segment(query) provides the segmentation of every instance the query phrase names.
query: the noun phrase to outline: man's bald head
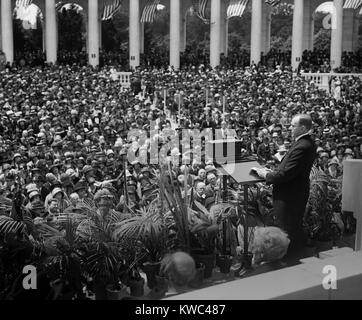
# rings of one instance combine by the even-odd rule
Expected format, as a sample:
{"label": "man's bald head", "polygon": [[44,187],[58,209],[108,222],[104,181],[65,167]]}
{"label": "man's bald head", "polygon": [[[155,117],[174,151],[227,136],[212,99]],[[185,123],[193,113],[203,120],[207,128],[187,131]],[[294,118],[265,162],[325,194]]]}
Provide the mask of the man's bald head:
{"label": "man's bald head", "polygon": [[161,265],[161,270],[163,274],[167,275],[169,279],[174,285],[179,286],[183,286],[190,282],[195,276],[196,270],[196,266],[194,261],[192,257],[188,254],[184,252],[175,252],[174,254],[168,255],[162,260]]}
{"label": "man's bald head", "polygon": [[304,126],[308,132],[309,131],[312,129],[312,119],[310,115],[304,114],[299,114],[294,117],[295,118],[296,118],[300,126]]}
{"label": "man's bald head", "polygon": [[294,139],[298,138],[298,137],[307,133],[312,129],[312,120],[310,116],[305,114],[299,114],[295,116],[294,116],[292,120],[290,130],[291,128],[292,135]]}

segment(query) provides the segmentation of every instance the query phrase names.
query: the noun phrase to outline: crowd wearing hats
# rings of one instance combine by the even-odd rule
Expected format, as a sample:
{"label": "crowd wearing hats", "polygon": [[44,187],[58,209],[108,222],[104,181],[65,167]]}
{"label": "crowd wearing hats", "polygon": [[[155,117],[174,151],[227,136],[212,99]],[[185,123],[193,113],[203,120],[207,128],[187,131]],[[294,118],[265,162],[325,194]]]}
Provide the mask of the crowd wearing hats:
{"label": "crowd wearing hats", "polygon": [[[340,98],[319,89],[315,85],[292,73],[289,67],[278,66],[274,68],[265,66],[238,68],[221,67],[214,71],[204,65],[186,67],[177,72],[170,68],[143,68],[134,73],[130,90],[122,90],[120,83],[111,79],[108,68],[101,68],[95,72],[91,67],[74,64],[52,66],[12,68],[0,72],[0,160],[2,164],[0,172],[1,194],[11,200],[18,186],[22,186],[28,210],[33,218],[64,211],[79,201],[93,201],[98,191],[106,189],[114,196],[114,208],[121,211],[126,201],[130,207],[138,208],[147,204],[146,198],[158,186],[153,182],[159,166],[126,158],[130,150],[139,155],[149,156],[152,144],[156,139],[159,149],[171,140],[160,131],[176,126],[185,130],[220,129],[224,132],[234,129],[235,137],[242,141],[242,152],[246,155],[257,155],[260,161],[272,167],[280,162],[292,143],[289,131],[290,120],[296,113],[309,113],[314,121],[313,134],[318,146],[319,159],[317,165],[329,175],[338,176],[342,174],[344,158],[362,158],[361,79],[354,77],[343,78],[340,82]],[[180,183],[184,183],[183,177],[187,168],[194,178],[192,186],[199,201],[209,208],[216,200],[220,190],[220,178],[213,164],[196,157],[174,145],[160,160],[173,163],[173,169]],[[143,144],[138,136],[128,135],[135,130],[142,130],[147,133],[147,138]],[[151,138],[150,132],[156,129],[161,130]],[[183,161],[178,167],[174,159]]]}

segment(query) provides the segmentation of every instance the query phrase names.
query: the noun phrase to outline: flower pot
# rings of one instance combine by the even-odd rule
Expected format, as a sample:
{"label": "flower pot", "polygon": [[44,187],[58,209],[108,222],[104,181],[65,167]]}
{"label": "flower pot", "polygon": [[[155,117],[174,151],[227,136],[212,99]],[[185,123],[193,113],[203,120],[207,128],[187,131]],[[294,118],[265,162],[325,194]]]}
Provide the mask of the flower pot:
{"label": "flower pot", "polygon": [[196,273],[194,279],[190,281],[189,286],[192,288],[200,288],[202,285],[204,278],[205,265],[201,263],[196,263]]}
{"label": "flower pot", "polygon": [[107,300],[123,300],[121,299],[129,295],[126,287],[122,287],[122,289],[114,289],[113,285],[108,285],[106,288]]}
{"label": "flower pot", "polygon": [[218,257],[218,264],[221,273],[228,274],[230,272],[230,268],[232,263],[232,257],[231,257],[227,255],[222,255]]}
{"label": "flower pot", "polygon": [[156,283],[156,275],[158,275],[160,270],[160,262],[155,263],[153,262],[147,262],[142,265],[142,269],[145,273],[147,277],[147,285],[151,290],[155,287]]}
{"label": "flower pot", "polygon": [[216,257],[215,253],[209,254],[204,254],[196,252],[192,254],[191,254],[194,259],[196,264],[203,264],[205,267],[204,274],[204,278],[206,279],[211,277],[212,275],[213,268],[215,267],[215,263]]}
{"label": "flower pot", "polygon": [[136,279],[130,280],[129,285],[130,291],[130,295],[136,297],[140,297],[144,295],[144,284],[145,282],[143,278],[141,278],[137,280]]}

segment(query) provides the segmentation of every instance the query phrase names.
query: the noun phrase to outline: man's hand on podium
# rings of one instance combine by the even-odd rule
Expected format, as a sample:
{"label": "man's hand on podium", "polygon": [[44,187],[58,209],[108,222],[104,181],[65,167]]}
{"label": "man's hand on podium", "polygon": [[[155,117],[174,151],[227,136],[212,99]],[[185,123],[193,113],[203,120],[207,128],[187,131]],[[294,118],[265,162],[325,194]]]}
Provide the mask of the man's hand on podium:
{"label": "man's hand on podium", "polygon": [[273,171],[267,168],[257,168],[255,167],[251,169],[251,171],[256,173],[257,175],[263,179],[265,179],[267,174],[268,173]]}

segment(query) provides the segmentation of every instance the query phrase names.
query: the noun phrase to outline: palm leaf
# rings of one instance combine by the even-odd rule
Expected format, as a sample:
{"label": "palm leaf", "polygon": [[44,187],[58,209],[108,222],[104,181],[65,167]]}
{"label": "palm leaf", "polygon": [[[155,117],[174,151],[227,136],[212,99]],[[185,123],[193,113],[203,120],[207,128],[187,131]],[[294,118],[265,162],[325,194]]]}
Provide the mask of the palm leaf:
{"label": "palm leaf", "polygon": [[9,217],[5,216],[0,216],[0,234],[1,234],[5,236],[11,234],[22,234],[26,232],[26,225],[22,222],[16,221]]}

